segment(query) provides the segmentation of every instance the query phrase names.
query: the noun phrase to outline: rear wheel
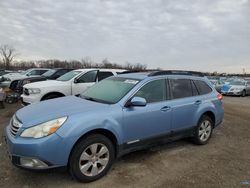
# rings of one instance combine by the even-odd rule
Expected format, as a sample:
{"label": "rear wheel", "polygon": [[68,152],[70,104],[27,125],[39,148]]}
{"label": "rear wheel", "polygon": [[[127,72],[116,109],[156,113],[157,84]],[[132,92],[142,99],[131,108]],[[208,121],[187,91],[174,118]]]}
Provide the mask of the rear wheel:
{"label": "rear wheel", "polygon": [[104,176],[108,171],[111,167],[115,157],[115,154],[114,147],[111,141],[106,137],[102,135],[98,134],[93,134],[81,140],[74,148],[71,155],[69,163],[69,170],[72,176],[79,181],[84,182],[89,182],[94,181]]}
{"label": "rear wheel", "polygon": [[246,91],[244,89],[242,92],[242,97],[245,97],[246,95]]}
{"label": "rear wheel", "polygon": [[213,123],[212,119],[208,116],[204,115],[205,116],[202,116],[199,122],[195,132],[194,141],[196,144],[201,145],[207,144],[209,140],[211,137],[213,129]]}

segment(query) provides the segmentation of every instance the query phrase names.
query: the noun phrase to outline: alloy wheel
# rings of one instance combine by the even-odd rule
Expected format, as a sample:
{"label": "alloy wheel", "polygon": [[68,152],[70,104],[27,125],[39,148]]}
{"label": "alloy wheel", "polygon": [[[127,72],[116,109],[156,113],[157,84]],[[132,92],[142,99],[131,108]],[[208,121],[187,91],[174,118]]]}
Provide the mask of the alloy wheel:
{"label": "alloy wheel", "polygon": [[212,127],[211,123],[207,120],[206,120],[202,122],[199,128],[199,137],[202,142],[204,142],[208,140],[210,136],[212,128]]}
{"label": "alloy wheel", "polygon": [[95,143],[90,145],[82,152],[82,153],[79,160],[79,167],[81,172],[86,176],[91,176],[89,177],[96,176],[102,172],[106,167],[109,161],[109,158],[110,156],[108,148],[103,144],[99,143]]}

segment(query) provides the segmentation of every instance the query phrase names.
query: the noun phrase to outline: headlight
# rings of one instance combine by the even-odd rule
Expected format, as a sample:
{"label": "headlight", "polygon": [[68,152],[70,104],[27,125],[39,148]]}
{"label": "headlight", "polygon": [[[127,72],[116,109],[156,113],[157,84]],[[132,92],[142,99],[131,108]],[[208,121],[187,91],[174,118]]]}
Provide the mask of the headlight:
{"label": "headlight", "polygon": [[234,88],[234,91],[241,91],[243,89],[239,88]]}
{"label": "headlight", "polygon": [[41,92],[42,91],[38,88],[30,88],[28,90],[30,95],[31,94],[37,94]]}
{"label": "headlight", "polygon": [[11,79],[7,77],[3,77],[3,80],[6,81],[11,81]]}
{"label": "headlight", "polygon": [[67,117],[64,117],[56,119],[40,124],[35,126],[24,130],[21,135],[21,137],[25,137],[40,138],[50,135],[56,132],[58,128],[62,126],[65,121],[66,121]]}

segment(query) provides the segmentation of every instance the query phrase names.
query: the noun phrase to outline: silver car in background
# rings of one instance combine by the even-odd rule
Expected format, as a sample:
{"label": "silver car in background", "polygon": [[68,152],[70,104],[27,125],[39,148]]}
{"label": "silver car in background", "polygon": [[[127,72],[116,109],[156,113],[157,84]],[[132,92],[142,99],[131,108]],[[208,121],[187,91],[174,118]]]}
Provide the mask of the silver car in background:
{"label": "silver car in background", "polygon": [[221,93],[224,95],[233,95],[245,97],[246,95],[250,95],[250,83],[249,81],[241,80],[232,80],[234,81],[230,81],[228,84],[224,84],[221,89]]}

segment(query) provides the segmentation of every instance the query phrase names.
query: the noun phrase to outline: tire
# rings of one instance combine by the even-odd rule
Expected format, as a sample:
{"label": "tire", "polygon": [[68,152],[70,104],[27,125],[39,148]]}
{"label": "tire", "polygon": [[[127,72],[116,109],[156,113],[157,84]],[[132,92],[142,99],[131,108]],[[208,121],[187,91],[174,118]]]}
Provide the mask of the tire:
{"label": "tire", "polygon": [[214,124],[214,123],[210,117],[205,115],[203,115],[200,119],[195,131],[195,134],[193,139],[195,144],[199,145],[203,145],[207,144],[212,135]]}
{"label": "tire", "polygon": [[242,92],[242,95],[240,96],[245,97],[246,95],[246,91],[244,89]]}
{"label": "tire", "polygon": [[[100,134],[94,134],[88,136],[84,138],[79,142],[77,144],[74,148],[70,157],[69,162],[68,168],[70,173],[73,178],[81,182],[85,182],[85,183],[94,181],[104,176],[110,169],[112,165],[115,158],[115,152],[114,147],[111,141],[106,137]],[[81,168],[82,166],[82,172]]]}

